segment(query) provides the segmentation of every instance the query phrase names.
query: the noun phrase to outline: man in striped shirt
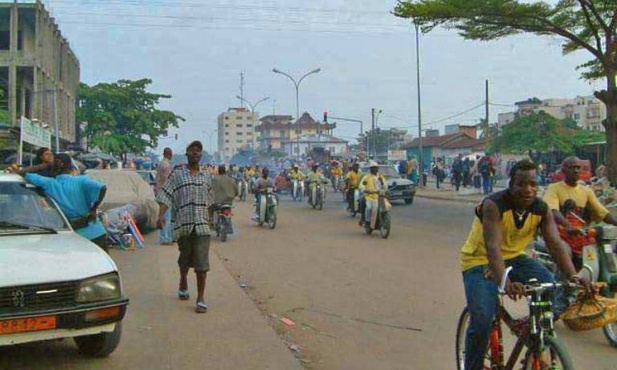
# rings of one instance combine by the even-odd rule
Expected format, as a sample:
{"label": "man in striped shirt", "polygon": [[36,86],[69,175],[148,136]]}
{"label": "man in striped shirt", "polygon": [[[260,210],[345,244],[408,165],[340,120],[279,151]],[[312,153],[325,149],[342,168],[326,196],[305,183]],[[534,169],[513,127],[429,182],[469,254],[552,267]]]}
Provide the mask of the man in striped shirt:
{"label": "man in striped shirt", "polygon": [[160,206],[157,227],[162,229],[167,221],[165,215],[166,210],[172,208],[175,233],[178,239],[179,250],[180,254],[178,261],[180,277],[178,297],[182,300],[189,300],[189,294],[187,278],[189,268],[193,268],[196,274],[197,284],[197,301],[195,310],[199,313],[205,313],[208,307],[204,299],[204,295],[207,273],[210,269],[209,260],[210,234],[208,208],[212,203],[212,197],[211,175],[201,170],[200,166],[203,150],[201,141],[194,141],[185,149],[189,166],[175,169],[157,194],[156,199]]}

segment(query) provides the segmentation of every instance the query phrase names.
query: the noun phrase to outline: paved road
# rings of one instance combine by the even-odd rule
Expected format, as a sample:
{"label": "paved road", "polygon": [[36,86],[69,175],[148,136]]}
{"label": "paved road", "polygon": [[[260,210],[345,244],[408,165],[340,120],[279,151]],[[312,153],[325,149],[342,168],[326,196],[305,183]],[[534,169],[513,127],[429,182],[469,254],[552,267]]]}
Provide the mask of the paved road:
{"label": "paved road", "polygon": [[[237,220],[241,228],[240,238],[217,247],[217,252],[241,282],[248,284],[248,290],[262,310],[271,315],[290,318],[297,324],[292,329],[281,323],[276,324],[277,331],[300,346],[302,355],[311,369],[454,369],[454,334],[459,313],[464,301],[459,265],[459,249],[467,234],[471,219],[473,204],[458,203],[417,198],[412,206],[397,205],[393,209],[394,225],[390,239],[384,240],[377,235],[367,236],[357,224],[344,213],[336,195],[331,197],[322,212],[312,210],[304,203],[295,203],[283,198],[279,224],[273,231],[251,225],[246,219],[247,207],[239,206]],[[615,369],[615,349],[609,347],[600,331],[574,334],[558,324],[559,332],[564,338],[579,369]],[[509,304],[513,309],[522,313],[525,306]]]}
{"label": "paved road", "polygon": [[[394,225],[390,239],[384,240],[377,235],[366,236],[353,219],[345,215],[339,196],[331,194],[323,211],[313,211],[304,203],[294,203],[283,197],[276,230],[258,227],[249,221],[250,208],[248,203],[237,204],[235,219],[241,231],[226,243],[215,242],[212,256],[213,271],[209,277],[208,298],[212,308],[206,315],[198,316],[192,312],[192,302],[178,302],[174,295],[176,284],[175,247],[155,246],[153,234],[146,250],[112,253],[123,273],[125,288],[132,299],[120,348],[109,359],[93,360],[78,356],[71,341],[0,348],[0,369],[225,369],[288,370],[301,368],[299,358],[305,368],[323,370],[356,369],[454,369],[453,338],[459,312],[464,303],[457,252],[469,229],[472,204],[418,198],[412,206],[397,205],[393,209]],[[579,369],[614,369],[615,349],[610,348],[599,331],[574,334],[558,324],[559,333],[564,339]],[[292,327],[281,322],[284,316],[296,324]]]}

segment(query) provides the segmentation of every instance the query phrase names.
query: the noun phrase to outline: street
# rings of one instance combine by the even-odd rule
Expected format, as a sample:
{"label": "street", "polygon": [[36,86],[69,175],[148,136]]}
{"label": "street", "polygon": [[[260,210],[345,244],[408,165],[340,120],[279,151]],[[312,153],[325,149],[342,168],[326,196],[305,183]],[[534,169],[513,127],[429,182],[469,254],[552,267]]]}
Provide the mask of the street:
{"label": "street", "polygon": [[[124,252],[113,250],[112,255],[123,275],[125,289],[131,300],[120,347],[108,359],[89,359],[78,355],[71,341],[0,348],[0,369],[302,369],[331,370],[348,369],[455,369],[454,338],[458,316],[465,303],[459,264],[459,250],[466,237],[473,213],[473,204],[420,198],[410,206],[395,204],[392,211],[393,226],[390,238],[384,241],[377,233],[369,236],[344,212],[341,194],[329,192],[323,211],[312,210],[305,202],[294,202],[282,195],[276,230],[260,227],[250,221],[251,202],[237,203],[234,218],[240,232],[225,243],[215,239],[211,253],[213,269],[209,277],[206,296],[211,308],[204,316],[192,312],[193,301],[179,302],[175,296],[177,286],[176,247],[156,245],[156,233],[150,233],[146,249]],[[578,369],[614,369],[615,349],[610,347],[599,330],[575,334],[557,322],[557,329]],[[507,304],[523,314],[525,305]],[[194,277],[189,276],[191,294],[195,294]]]}

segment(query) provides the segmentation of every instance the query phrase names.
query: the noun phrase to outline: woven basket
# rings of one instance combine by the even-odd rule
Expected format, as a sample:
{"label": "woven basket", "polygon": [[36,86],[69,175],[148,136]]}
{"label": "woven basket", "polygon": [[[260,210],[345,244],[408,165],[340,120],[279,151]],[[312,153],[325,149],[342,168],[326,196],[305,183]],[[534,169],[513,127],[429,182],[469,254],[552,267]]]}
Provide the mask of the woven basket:
{"label": "woven basket", "polygon": [[568,328],[575,331],[579,331],[590,330],[603,327],[609,323],[616,321],[617,307],[617,300],[598,296],[594,294],[583,293],[577,297],[577,301],[573,304],[563,313],[562,318]]}

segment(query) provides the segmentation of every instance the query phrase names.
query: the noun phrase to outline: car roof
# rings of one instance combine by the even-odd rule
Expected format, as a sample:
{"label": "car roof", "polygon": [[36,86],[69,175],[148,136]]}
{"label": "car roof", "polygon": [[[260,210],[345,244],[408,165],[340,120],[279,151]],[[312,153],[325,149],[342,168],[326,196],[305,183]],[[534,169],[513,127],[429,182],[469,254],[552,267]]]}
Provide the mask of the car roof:
{"label": "car roof", "polygon": [[0,172],[0,182],[25,182],[25,181],[22,176],[15,174],[4,172]]}

